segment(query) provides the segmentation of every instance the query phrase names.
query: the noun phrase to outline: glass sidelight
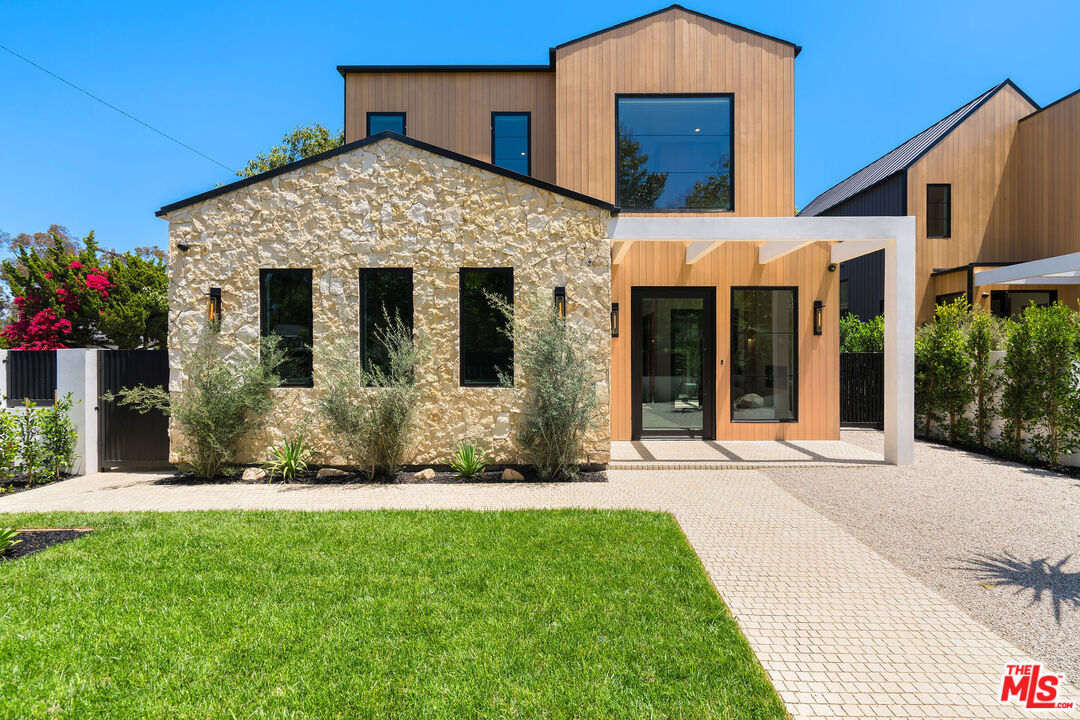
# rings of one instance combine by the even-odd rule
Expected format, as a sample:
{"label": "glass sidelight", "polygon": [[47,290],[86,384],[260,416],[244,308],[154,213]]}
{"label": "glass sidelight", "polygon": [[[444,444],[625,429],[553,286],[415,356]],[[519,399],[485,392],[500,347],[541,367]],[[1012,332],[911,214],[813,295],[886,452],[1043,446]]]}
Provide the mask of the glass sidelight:
{"label": "glass sidelight", "polygon": [[714,337],[715,331],[715,291],[711,288],[633,288],[633,374],[637,397],[634,409],[634,437],[675,436],[712,438],[714,430],[713,393],[715,371]]}

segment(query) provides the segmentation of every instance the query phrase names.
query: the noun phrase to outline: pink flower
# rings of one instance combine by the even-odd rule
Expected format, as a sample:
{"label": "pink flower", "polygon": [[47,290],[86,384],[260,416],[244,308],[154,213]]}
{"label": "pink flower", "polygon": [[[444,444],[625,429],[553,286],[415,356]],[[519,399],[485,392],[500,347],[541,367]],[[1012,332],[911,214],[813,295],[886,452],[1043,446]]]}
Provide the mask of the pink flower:
{"label": "pink flower", "polygon": [[47,272],[49,273],[45,273],[45,277],[48,279],[52,279],[53,276],[51,272]]}
{"label": "pink flower", "polygon": [[71,269],[79,269],[83,267],[80,261],[76,260],[74,260],[69,264],[68,268]]}

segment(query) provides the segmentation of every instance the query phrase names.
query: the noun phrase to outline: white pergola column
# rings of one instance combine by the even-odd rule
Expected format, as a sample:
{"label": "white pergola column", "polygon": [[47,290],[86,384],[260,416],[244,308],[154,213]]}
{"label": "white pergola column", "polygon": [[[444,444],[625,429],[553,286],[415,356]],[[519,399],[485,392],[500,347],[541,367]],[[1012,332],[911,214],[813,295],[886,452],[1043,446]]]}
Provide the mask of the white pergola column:
{"label": "white pergola column", "polygon": [[914,227],[913,221],[909,237],[890,239],[885,246],[885,312],[885,398],[884,413],[885,439],[884,460],[895,465],[910,465],[914,463],[914,341],[916,300],[915,295],[915,250]]}
{"label": "white pergola column", "polygon": [[76,443],[76,464],[72,469],[73,474],[80,475],[96,472],[100,469],[98,454],[98,351],[94,349],[61,349],[56,351],[57,377],[56,390],[59,397],[71,392],[73,404],[70,417],[78,435]]}

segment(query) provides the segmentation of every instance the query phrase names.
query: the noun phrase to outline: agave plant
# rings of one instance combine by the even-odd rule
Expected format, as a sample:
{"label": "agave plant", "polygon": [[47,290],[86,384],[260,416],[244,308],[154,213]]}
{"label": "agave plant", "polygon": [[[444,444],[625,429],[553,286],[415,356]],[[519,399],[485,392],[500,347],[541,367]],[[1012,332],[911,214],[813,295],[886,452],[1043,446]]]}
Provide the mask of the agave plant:
{"label": "agave plant", "polygon": [[17,531],[11,528],[0,528],[0,555],[5,555],[16,545],[22,542]]}
{"label": "agave plant", "polygon": [[483,473],[487,465],[488,459],[483,448],[473,442],[463,440],[456,445],[453,454],[447,459],[447,463],[455,470],[460,477],[468,479]]}
{"label": "agave plant", "polygon": [[264,468],[269,472],[268,482],[273,479],[273,473],[280,473],[284,482],[288,482],[294,479],[300,473],[306,470],[308,466],[308,460],[312,453],[311,449],[307,446],[302,435],[298,435],[292,438],[286,438],[281,446],[269,448],[270,459],[263,464]]}

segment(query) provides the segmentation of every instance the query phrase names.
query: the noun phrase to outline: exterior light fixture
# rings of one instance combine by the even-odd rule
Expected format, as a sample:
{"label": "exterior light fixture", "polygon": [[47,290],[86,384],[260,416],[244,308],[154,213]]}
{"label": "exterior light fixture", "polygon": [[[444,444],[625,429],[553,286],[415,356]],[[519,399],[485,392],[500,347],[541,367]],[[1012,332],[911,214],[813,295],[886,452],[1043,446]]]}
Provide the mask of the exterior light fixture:
{"label": "exterior light fixture", "polygon": [[182,252],[186,252],[191,246],[187,243],[179,240],[176,244],[176,248]]}
{"label": "exterior light fixture", "polygon": [[221,288],[211,287],[207,297],[207,325],[215,331],[220,329],[221,317]]}
{"label": "exterior light fixture", "polygon": [[611,337],[615,338],[619,337],[619,303],[612,303],[611,306],[610,319],[611,333]]}
{"label": "exterior light fixture", "polygon": [[565,318],[567,314],[567,303],[565,287],[554,287],[554,307],[560,318]]}
{"label": "exterior light fixture", "polygon": [[814,325],[813,334],[819,336],[823,334],[823,313],[824,307],[823,302],[819,300],[815,300],[813,304],[813,321]]}

